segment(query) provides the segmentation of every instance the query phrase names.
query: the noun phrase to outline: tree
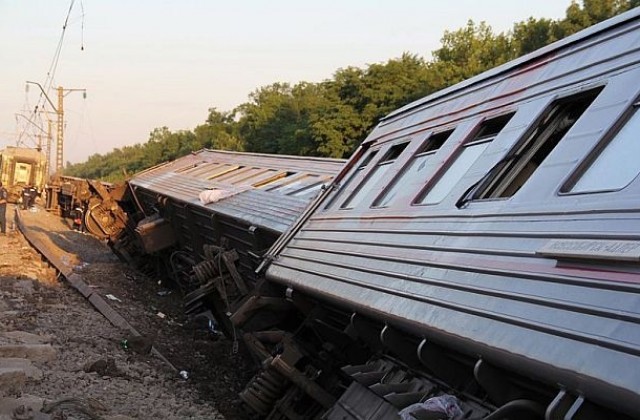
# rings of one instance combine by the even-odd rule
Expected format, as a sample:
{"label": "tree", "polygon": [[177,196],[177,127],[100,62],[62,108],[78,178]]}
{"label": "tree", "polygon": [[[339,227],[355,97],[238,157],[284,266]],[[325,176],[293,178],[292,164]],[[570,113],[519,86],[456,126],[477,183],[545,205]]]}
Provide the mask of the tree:
{"label": "tree", "polygon": [[530,18],[514,25],[511,31],[496,34],[485,22],[476,23],[470,19],[463,28],[444,32],[439,49],[433,51],[431,61],[406,52],[400,57],[361,68],[349,67],[337,70],[331,79],[318,83],[301,82],[292,86],[287,83],[275,83],[257,89],[249,95],[248,101],[229,112],[222,112],[210,107],[206,120],[192,131],[171,132],[167,127],[156,128],[150,134],[147,143],[124,147],[103,155],[93,155],[83,164],[70,165],[66,171],[71,175],[111,180],[123,179],[122,170],[132,173],[202,148],[330,157],[348,157],[381,119],[391,111],[434,92],[537,49],[603,20],[640,5],[640,0],[585,0],[572,2],[567,9],[565,17],[558,20]]}
{"label": "tree", "polygon": [[441,41],[443,46],[433,52],[435,70],[442,72],[447,85],[456,83],[466,79],[511,60],[516,56],[513,46],[513,40],[506,34],[502,33],[495,35],[490,26],[483,22],[476,24],[470,19],[464,28],[453,31],[446,31]]}
{"label": "tree", "polygon": [[543,18],[539,19],[530,18],[525,21],[519,22],[514,25],[512,32],[513,46],[516,56],[520,56],[534,51],[555,41],[558,30],[558,23],[553,20]]}
{"label": "tree", "polygon": [[558,33],[558,37],[565,37],[630,9],[640,4],[639,0],[583,0],[581,5],[574,0],[567,9],[565,18],[559,22]]}
{"label": "tree", "polygon": [[234,119],[236,114],[233,112],[221,112],[214,108],[210,108],[208,116],[204,124],[198,126],[194,129],[195,139],[192,150],[197,150],[203,148],[240,151],[244,150],[244,142],[237,136],[237,125]]}

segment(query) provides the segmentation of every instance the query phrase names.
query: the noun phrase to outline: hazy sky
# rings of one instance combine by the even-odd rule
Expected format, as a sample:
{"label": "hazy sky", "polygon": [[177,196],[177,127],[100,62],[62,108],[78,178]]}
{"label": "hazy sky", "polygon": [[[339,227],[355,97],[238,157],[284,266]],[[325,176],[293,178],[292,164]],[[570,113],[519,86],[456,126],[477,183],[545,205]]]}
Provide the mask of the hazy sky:
{"label": "hazy sky", "polygon": [[[443,1],[421,0],[328,0],[312,2],[285,0],[240,0],[234,1],[206,0],[75,0],[54,79],[54,86],[87,89],[87,98],[76,92],[65,97],[65,161],[78,162],[95,153],[105,153],[116,147],[147,141],[149,133],[156,127],[167,126],[172,130],[191,129],[205,121],[210,106],[225,111],[247,101],[248,95],[257,88],[276,82],[317,82],[330,78],[338,68],[388,61],[407,52],[427,57],[438,46],[444,31],[459,29],[469,19],[488,22],[496,31],[508,30],[516,22],[531,17],[562,18],[570,0],[455,0]],[[71,0],[0,0],[0,147],[14,144],[27,123],[15,113],[30,114],[39,98],[39,91],[34,85],[25,93],[25,80],[44,83],[58,44]],[[28,146],[36,145],[31,128],[22,137]],[[49,91],[49,95],[56,104],[55,91]]]}

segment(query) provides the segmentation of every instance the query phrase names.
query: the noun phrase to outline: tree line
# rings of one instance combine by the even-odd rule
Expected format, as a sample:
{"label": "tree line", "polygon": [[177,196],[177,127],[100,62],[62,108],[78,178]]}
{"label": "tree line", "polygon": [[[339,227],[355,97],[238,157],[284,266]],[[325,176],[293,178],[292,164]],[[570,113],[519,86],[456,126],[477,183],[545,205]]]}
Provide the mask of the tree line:
{"label": "tree line", "polygon": [[346,158],[353,152],[380,119],[394,109],[542,47],[601,21],[640,5],[640,0],[583,0],[571,2],[562,19],[531,18],[514,24],[510,31],[496,33],[484,22],[477,23],[471,20],[462,28],[444,33],[439,47],[428,60],[415,54],[406,53],[385,63],[370,64],[364,68],[352,67],[338,69],[330,79],[317,83],[301,82],[296,84],[276,83],[259,88],[250,94],[247,101],[229,112],[210,108],[206,121],[192,130],[171,131],[166,127],[153,129],[146,143],[118,148],[107,154],[93,154],[86,162],[67,166],[66,173],[70,175],[115,182],[141,170],[203,148],[281,154]]}

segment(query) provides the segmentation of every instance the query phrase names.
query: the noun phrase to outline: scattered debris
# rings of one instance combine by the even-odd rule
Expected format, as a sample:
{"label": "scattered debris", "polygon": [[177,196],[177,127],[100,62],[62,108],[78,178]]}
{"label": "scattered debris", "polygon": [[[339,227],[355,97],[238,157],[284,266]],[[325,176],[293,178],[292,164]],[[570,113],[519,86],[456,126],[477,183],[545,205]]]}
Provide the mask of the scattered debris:
{"label": "scattered debris", "polygon": [[120,302],[122,302],[122,300],[111,294],[106,294],[105,297],[110,300]]}
{"label": "scattered debris", "polygon": [[399,412],[401,420],[426,419],[435,419],[458,420],[462,419],[464,413],[460,407],[458,399],[452,395],[444,394],[439,396],[433,397],[423,402],[410,405]]}
{"label": "scattered debris", "polygon": [[144,355],[149,354],[153,346],[153,339],[149,337],[141,336],[131,336],[133,337],[128,337],[122,340],[120,343],[123,349],[127,350],[129,349],[139,354]]}
{"label": "scattered debris", "polygon": [[162,297],[170,295],[173,292],[170,290],[162,290],[157,292],[157,295]]}
{"label": "scattered debris", "polygon": [[164,313],[160,312],[159,312],[156,314],[159,318],[164,319],[166,318],[166,315]]}
{"label": "scattered debris", "polygon": [[187,371],[185,370],[181,370],[179,373],[180,377],[185,380],[187,380],[189,377],[189,375]]}
{"label": "scattered debris", "polygon": [[73,269],[75,271],[81,271],[88,267],[89,265],[89,263],[85,262],[83,262],[79,264],[74,266]]}

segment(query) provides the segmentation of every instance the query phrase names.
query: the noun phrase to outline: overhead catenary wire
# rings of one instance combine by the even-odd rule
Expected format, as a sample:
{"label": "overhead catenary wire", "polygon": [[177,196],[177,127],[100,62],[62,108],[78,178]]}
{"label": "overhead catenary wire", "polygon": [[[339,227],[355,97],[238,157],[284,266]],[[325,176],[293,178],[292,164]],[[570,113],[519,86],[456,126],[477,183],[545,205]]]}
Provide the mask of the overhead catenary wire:
{"label": "overhead catenary wire", "polygon": [[[62,31],[49,68],[46,74],[45,82],[43,83],[44,91],[51,89],[55,79],[55,76],[59,62],[66,32],[71,14],[76,0],[71,0],[69,6],[62,28]],[[30,118],[33,119],[38,112],[39,108],[44,107],[45,96],[43,92],[40,92],[39,96]],[[81,1],[82,17],[82,32],[81,51],[84,51],[84,9],[83,4]],[[25,126],[18,136],[16,143],[18,145],[22,142],[22,138],[25,134],[28,128]]]}
{"label": "overhead catenary wire", "polygon": [[82,0],[80,1],[81,13],[81,51],[84,51],[84,17],[85,15],[83,2]]}

